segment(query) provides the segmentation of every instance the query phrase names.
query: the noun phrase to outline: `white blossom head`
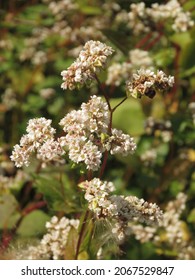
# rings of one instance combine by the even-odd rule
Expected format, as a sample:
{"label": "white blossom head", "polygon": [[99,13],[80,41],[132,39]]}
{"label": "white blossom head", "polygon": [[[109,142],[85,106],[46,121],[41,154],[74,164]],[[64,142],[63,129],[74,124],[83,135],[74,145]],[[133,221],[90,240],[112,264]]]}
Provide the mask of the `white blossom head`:
{"label": "white blossom head", "polygon": [[115,188],[112,182],[102,181],[98,178],[95,178],[90,181],[85,181],[79,184],[79,187],[85,191],[85,195],[84,196],[85,198],[88,202],[88,208],[95,213],[96,217],[106,217],[111,210],[112,206],[111,202],[108,198],[110,193],[114,191],[116,189]]}
{"label": "white blossom head", "polygon": [[11,160],[15,162],[16,167],[28,166],[29,164],[30,157],[33,153],[37,152],[37,158],[41,160],[42,162],[46,163],[50,161],[63,162],[62,156],[64,155],[64,151],[61,146],[59,142],[54,140],[55,129],[51,127],[51,121],[44,118],[36,118],[34,119],[30,119],[26,130],[27,134],[23,135],[20,141],[20,145],[15,145],[11,156]]}
{"label": "white blossom head", "polygon": [[67,89],[72,90],[78,87],[80,87],[89,82],[95,79],[95,75],[99,70],[105,66],[108,56],[112,55],[114,51],[112,48],[103,43],[99,41],[95,41],[89,40],[84,46],[83,50],[81,50],[77,59],[76,60],[68,69],[61,72],[64,81],[61,86],[63,89]]}
{"label": "white blossom head", "polygon": [[162,221],[163,217],[163,214],[159,207],[154,203],[150,203],[144,200],[145,199],[140,199],[134,196],[126,196],[128,197],[120,196],[115,196],[115,195],[110,197],[110,199],[115,209],[115,213],[114,215],[118,217],[120,220],[125,221],[138,221],[141,223],[145,223],[149,225],[154,225],[158,224]]}

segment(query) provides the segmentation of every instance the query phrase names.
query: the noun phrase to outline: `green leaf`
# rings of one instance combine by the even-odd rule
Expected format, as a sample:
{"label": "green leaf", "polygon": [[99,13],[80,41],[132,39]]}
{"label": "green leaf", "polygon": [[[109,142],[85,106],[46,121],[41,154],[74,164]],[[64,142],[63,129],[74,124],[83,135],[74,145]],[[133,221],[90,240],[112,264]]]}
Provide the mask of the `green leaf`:
{"label": "green leaf", "polygon": [[69,232],[66,245],[64,249],[64,259],[67,260],[74,260],[75,258],[76,250],[78,239],[78,234],[77,230],[73,227],[72,226]]}
{"label": "green leaf", "polygon": [[73,187],[72,187],[68,178],[65,174],[64,174],[60,176],[56,177],[52,174],[51,173],[49,177],[47,173],[38,177],[37,177],[35,186],[36,186],[39,192],[42,193],[50,208],[55,211],[62,211],[67,213],[74,212],[79,206],[77,195]]}
{"label": "green leaf", "polygon": [[109,29],[103,29],[101,30],[106,37],[120,50],[125,54],[128,55],[128,53],[131,48],[131,43],[129,39],[129,36],[126,36],[126,34],[120,30],[120,32],[118,31],[113,30]]}
{"label": "green leaf", "polygon": [[[138,136],[142,134],[144,130],[144,116],[140,102],[140,101],[137,100],[132,98],[128,98],[125,103],[121,104],[116,110],[113,115],[113,127],[120,129],[124,130],[123,131],[128,133],[133,136]],[[111,105],[113,107],[120,103],[121,99],[120,98],[110,99]]]}
{"label": "green leaf", "polygon": [[173,42],[177,44],[183,49],[185,49],[188,44],[191,43],[192,38],[191,37],[191,36],[189,32],[185,32],[183,33],[176,33],[169,39]]}
{"label": "green leaf", "polygon": [[46,228],[45,226],[46,222],[50,220],[50,217],[46,214],[40,210],[35,210],[24,217],[16,233],[24,237],[37,236],[41,236],[46,232]]}
{"label": "green leaf", "polygon": [[15,225],[17,221],[20,217],[20,214],[17,209],[18,209],[18,203],[13,195],[9,194],[5,194],[0,197],[0,229],[6,229],[11,228]]}
{"label": "green leaf", "polygon": [[48,106],[48,112],[53,115],[57,115],[60,110],[62,109],[62,106],[64,106],[64,100],[61,96],[61,99],[60,97],[56,99],[52,104]]}

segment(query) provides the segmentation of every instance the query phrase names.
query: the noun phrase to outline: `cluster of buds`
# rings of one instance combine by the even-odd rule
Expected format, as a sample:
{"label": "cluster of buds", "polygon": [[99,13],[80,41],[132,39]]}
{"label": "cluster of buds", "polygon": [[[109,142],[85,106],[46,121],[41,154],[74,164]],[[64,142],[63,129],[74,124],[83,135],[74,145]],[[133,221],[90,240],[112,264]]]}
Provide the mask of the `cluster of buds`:
{"label": "cluster of buds", "polygon": [[95,79],[95,75],[99,70],[105,66],[108,56],[113,55],[111,54],[115,51],[113,49],[105,44],[100,42],[101,41],[93,41],[91,40],[86,43],[83,49],[79,54],[79,55],[75,62],[66,70],[62,71],[61,75],[62,75],[64,81],[61,86],[63,89],[67,89],[72,90],[85,84]]}
{"label": "cluster of buds", "polygon": [[72,111],[63,118],[60,123],[66,135],[60,138],[60,142],[62,146],[66,147],[67,152],[68,150],[69,157],[72,161],[78,164],[84,162],[87,167],[87,169],[95,171],[99,169],[103,152],[108,151],[112,154],[121,154],[125,156],[134,152],[136,148],[136,145],[133,138],[128,135],[123,133],[121,130],[113,129],[109,130],[110,114],[108,106],[106,102],[101,99],[103,98],[93,95],[88,103],[82,103],[80,110],[76,110]]}
{"label": "cluster of buds", "polygon": [[46,223],[47,232],[43,237],[39,245],[37,246],[31,246],[29,249],[28,259],[51,259],[56,260],[65,258],[66,252],[66,246],[69,236],[71,230],[73,229],[77,231],[79,224],[79,220],[73,219],[69,219],[65,217],[59,218],[55,216],[53,216],[50,221]]}

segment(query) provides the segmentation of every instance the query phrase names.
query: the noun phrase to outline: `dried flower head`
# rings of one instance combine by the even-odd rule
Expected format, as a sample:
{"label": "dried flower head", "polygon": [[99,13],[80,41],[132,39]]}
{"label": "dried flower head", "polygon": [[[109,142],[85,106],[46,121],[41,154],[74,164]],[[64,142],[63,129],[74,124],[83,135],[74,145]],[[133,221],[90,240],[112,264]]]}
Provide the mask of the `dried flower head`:
{"label": "dried flower head", "polygon": [[140,98],[144,95],[148,96],[149,98],[153,98],[156,94],[158,92],[166,92],[173,86],[174,82],[174,77],[170,76],[167,77],[165,73],[162,71],[157,70],[157,75],[153,72],[154,71],[141,69],[137,71],[137,74],[133,74],[133,78],[132,80],[127,82],[127,93],[131,95],[136,98]]}
{"label": "dried flower head", "polygon": [[75,110],[66,115],[60,122],[61,127],[62,126],[66,136],[60,138],[61,145],[65,147],[68,152],[70,158],[73,162],[78,163],[85,163],[86,167],[91,170],[95,171],[99,168],[101,163],[102,153],[109,150],[111,154],[121,154],[125,156],[134,152],[136,148],[136,145],[133,139],[129,135],[121,133],[123,132],[117,129],[113,129],[109,133],[109,128],[110,114],[107,103],[102,100],[101,97],[94,96],[91,97],[88,103],[82,103],[80,110]]}

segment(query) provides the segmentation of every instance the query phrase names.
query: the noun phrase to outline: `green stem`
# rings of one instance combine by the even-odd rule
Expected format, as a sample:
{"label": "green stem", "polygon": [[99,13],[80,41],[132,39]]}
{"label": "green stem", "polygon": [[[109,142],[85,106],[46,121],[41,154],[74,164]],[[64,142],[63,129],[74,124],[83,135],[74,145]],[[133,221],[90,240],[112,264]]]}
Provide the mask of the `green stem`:
{"label": "green stem", "polygon": [[80,231],[78,240],[76,250],[75,256],[75,260],[79,259],[78,258],[79,253],[82,240],[85,229],[87,223],[87,219],[89,215],[89,210],[87,209],[85,213],[85,214],[82,226]]}

